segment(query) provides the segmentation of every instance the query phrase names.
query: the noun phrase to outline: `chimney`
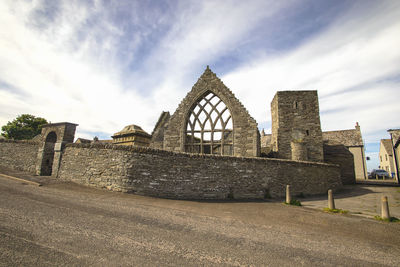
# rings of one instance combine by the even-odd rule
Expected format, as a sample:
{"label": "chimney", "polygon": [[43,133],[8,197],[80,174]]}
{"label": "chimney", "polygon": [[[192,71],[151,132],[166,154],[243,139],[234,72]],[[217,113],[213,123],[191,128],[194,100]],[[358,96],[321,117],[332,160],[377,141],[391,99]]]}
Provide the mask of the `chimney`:
{"label": "chimney", "polygon": [[360,127],[358,122],[356,122],[355,129],[359,131],[360,131]]}

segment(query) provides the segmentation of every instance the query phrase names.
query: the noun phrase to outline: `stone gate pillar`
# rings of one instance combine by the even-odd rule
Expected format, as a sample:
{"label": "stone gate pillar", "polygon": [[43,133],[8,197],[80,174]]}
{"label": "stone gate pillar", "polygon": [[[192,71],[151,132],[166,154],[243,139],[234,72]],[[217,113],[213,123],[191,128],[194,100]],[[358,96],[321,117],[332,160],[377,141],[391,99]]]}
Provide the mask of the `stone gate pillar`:
{"label": "stone gate pillar", "polygon": [[44,125],[42,129],[41,138],[41,143],[39,147],[36,168],[36,174],[57,177],[58,171],[60,164],[63,151],[65,144],[73,142],[77,124],[70,123],[66,122],[58,123]]}

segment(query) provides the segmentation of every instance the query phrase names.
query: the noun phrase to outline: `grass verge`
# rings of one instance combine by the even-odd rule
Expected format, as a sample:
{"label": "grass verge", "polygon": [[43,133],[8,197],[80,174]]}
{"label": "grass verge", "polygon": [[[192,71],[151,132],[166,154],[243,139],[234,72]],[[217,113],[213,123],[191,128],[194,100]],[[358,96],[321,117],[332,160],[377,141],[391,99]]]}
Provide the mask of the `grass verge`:
{"label": "grass verge", "polygon": [[284,202],[284,204],[288,205],[301,206],[302,206],[301,202],[299,200],[293,199],[289,202],[291,203]]}
{"label": "grass verge", "polygon": [[373,217],[375,218],[375,219],[380,221],[391,222],[400,222],[400,219],[399,219],[395,217],[390,217],[389,219],[385,219],[377,215]]}
{"label": "grass verge", "polygon": [[325,208],[323,209],[325,212],[334,213],[347,214],[349,211],[348,210],[336,209]]}

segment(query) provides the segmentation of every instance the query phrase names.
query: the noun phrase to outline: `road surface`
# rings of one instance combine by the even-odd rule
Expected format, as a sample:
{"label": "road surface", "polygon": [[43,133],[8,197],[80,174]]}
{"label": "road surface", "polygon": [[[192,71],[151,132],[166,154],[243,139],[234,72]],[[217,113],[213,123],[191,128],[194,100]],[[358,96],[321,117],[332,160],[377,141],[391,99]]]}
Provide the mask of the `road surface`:
{"label": "road surface", "polygon": [[0,176],[0,266],[75,266],[79,265],[110,266],[290,266],[298,265],[313,266],[335,266],[339,265],[356,266],[400,266],[400,224],[379,222],[371,219],[347,215],[328,214],[321,211],[298,207],[284,205],[278,202],[202,202],[159,199],[105,191],[68,183],[53,182],[40,187],[5,178]]}

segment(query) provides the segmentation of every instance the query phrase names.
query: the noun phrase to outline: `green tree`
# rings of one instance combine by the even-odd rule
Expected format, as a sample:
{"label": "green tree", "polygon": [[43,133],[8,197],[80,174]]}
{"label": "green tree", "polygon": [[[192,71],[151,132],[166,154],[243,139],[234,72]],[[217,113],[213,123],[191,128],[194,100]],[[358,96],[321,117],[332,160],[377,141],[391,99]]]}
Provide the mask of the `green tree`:
{"label": "green tree", "polygon": [[42,126],[48,123],[46,119],[38,117],[28,114],[22,114],[12,121],[1,127],[2,132],[1,135],[8,139],[21,140],[26,140],[31,139],[35,136],[41,133]]}

